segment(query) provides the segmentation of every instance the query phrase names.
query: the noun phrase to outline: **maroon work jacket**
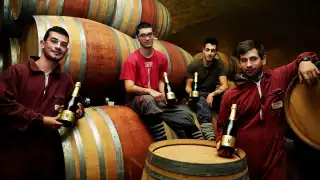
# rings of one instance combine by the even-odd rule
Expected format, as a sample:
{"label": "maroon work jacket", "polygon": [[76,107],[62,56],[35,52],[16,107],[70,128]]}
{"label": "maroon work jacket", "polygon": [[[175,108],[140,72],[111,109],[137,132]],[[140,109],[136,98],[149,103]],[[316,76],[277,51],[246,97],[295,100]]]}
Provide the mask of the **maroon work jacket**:
{"label": "maroon work jacket", "polygon": [[237,123],[239,127],[236,142],[236,146],[240,148],[246,152],[248,159],[249,176],[251,180],[286,180],[286,165],[284,145],[285,143],[285,134],[287,125],[285,120],[284,107],[284,94],[289,84],[295,75],[297,75],[298,65],[301,58],[298,58],[291,63],[272,70],[264,70],[263,75],[259,82],[244,82],[238,83],[226,92],[223,97],[217,122],[217,142],[221,140],[222,129],[225,123],[228,119],[231,111],[232,102],[238,104],[237,113]]}
{"label": "maroon work jacket", "polygon": [[27,63],[10,66],[0,77],[0,179],[64,179],[64,165],[63,154],[61,146],[61,140],[58,131],[43,126],[43,116],[57,116],[58,112],[55,107],[66,104],[67,98],[71,95],[73,88],[73,84],[72,80],[66,73],[62,73],[59,65],[53,72],[49,74],[47,86],[45,88],[45,75],[37,66],[34,59],[30,59]]}

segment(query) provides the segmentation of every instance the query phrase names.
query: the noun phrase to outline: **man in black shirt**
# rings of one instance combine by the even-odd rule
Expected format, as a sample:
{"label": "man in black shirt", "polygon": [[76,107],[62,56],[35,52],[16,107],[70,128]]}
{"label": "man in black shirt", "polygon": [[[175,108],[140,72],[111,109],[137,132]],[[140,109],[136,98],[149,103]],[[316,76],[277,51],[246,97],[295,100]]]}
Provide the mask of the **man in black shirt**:
{"label": "man in black shirt", "polygon": [[[202,132],[206,140],[215,140],[215,135],[212,126],[216,124],[216,119],[211,116],[217,117],[217,112],[212,108],[212,104],[214,97],[224,92],[228,87],[228,81],[226,76],[227,74],[223,62],[215,58],[217,54],[218,50],[218,41],[214,38],[207,38],[204,43],[203,58],[199,60],[195,60],[189,64],[188,68],[188,72],[186,74],[186,87],[185,89],[188,94],[190,94],[192,90],[192,84],[194,77],[194,73],[197,72],[198,74],[198,90],[200,94],[197,102],[189,101],[189,104],[194,105],[198,120],[201,126]],[[218,80],[220,81],[221,85],[217,90],[216,87]],[[212,123],[213,118],[214,120]]]}

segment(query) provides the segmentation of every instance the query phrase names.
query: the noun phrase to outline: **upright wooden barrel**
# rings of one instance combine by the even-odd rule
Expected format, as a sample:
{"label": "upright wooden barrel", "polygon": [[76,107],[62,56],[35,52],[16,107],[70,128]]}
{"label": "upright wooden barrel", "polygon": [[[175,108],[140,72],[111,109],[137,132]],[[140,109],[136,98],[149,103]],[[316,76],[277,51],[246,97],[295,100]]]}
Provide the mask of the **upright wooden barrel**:
{"label": "upright wooden barrel", "polygon": [[[96,180],[101,179],[134,180],[141,179],[144,163],[147,156],[148,148],[154,141],[147,128],[137,114],[129,108],[125,106],[102,106],[100,107],[92,107],[84,109],[86,113],[83,118],[78,120],[77,124],[73,129],[61,128],[60,132],[63,143],[62,143],[65,161],[66,179],[70,180],[83,179],[92,179]],[[168,138],[176,138],[171,129],[166,126],[165,127]]]}
{"label": "upright wooden barrel", "polygon": [[[74,81],[82,81],[82,86],[81,90],[85,96],[102,98],[107,97],[124,98],[124,94],[120,94],[123,89],[123,83],[119,81],[119,77],[123,63],[128,56],[134,51],[139,48],[139,44],[135,40],[121,32],[108,26],[90,20],[79,18],[60,16],[34,16],[33,22],[30,25],[26,38],[22,41],[20,58],[25,61],[31,55],[40,55],[42,50],[39,42],[44,36],[47,29],[55,25],[64,27],[69,33],[70,37],[69,50],[65,58],[61,62],[64,71],[69,73]],[[175,70],[179,68],[177,65],[182,65],[186,72],[187,65],[186,63],[191,61],[191,55],[171,43],[170,48],[175,48],[176,53],[169,51],[172,56],[169,63],[172,70],[171,77],[179,77],[180,82],[174,80],[173,85],[174,87],[176,82],[180,84],[184,73]],[[166,47],[159,41],[155,41],[155,48],[160,51],[167,52]]]}
{"label": "upright wooden barrel", "polygon": [[[314,86],[308,86],[303,83],[299,83],[299,79],[298,76],[293,79],[288,88],[285,96],[284,107],[286,117],[287,121],[291,128],[300,139],[314,148],[320,150],[320,135],[319,131],[320,127],[320,120],[319,116],[320,108],[320,80],[318,80],[318,84]],[[318,69],[320,66],[320,62],[316,63]]]}
{"label": "upright wooden barrel", "polygon": [[171,22],[171,17],[168,9],[156,0],[79,0],[38,0],[34,1],[26,0],[13,0],[10,6],[12,7],[12,14],[14,19],[20,18],[25,19],[29,19],[33,15],[52,15],[76,17],[85,18],[108,25],[134,38],[136,27],[141,21],[151,22],[156,31],[155,35],[161,39],[165,38],[170,34]]}
{"label": "upright wooden barrel", "polygon": [[[234,81],[235,78],[235,74],[240,72],[239,62],[238,62],[237,58],[233,56],[229,57],[225,54],[221,52],[218,52],[215,57],[217,59],[221,60],[224,64],[224,65],[227,70],[227,75],[228,79]],[[203,58],[203,54],[204,53],[200,52],[195,55],[194,55],[193,59],[195,60],[199,60]]]}
{"label": "upright wooden barrel", "polygon": [[197,180],[218,179],[223,180],[240,179],[249,180],[246,153],[240,149],[231,159],[222,158],[217,155],[216,145],[215,142],[196,140],[176,139],[178,140],[167,140],[154,143],[149,147],[148,156],[146,160],[142,178],[142,180],[178,179],[192,179]]}

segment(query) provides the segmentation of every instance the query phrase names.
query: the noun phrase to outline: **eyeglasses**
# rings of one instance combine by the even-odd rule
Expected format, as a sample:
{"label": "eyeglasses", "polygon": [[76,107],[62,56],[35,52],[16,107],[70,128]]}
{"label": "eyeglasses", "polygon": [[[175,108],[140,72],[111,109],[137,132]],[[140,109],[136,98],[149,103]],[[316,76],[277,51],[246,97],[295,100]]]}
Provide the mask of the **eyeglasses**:
{"label": "eyeglasses", "polygon": [[147,34],[140,34],[139,37],[144,39],[148,37],[149,38],[153,38],[154,37],[153,33],[149,33]]}

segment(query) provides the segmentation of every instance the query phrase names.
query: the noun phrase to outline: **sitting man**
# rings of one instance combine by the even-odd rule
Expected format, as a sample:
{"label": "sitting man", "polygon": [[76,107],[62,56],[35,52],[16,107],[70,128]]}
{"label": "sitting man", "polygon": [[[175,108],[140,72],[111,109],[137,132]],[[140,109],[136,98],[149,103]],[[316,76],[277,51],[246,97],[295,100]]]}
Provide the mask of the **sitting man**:
{"label": "sitting man", "polygon": [[181,138],[186,138],[203,139],[202,134],[195,124],[191,111],[184,107],[180,106],[168,107],[165,100],[164,84],[163,79],[163,74],[168,71],[168,60],[164,54],[154,49],[153,46],[154,35],[152,27],[149,23],[142,22],[137,26],[136,33],[136,37],[139,41],[141,47],[130,55],[126,60],[123,65],[120,79],[124,81],[126,92],[128,93],[129,107],[139,114],[150,129],[155,141],[166,140],[167,138],[162,120],[166,122],[178,135]]}
{"label": "sitting man", "polygon": [[[200,123],[202,132],[206,140],[215,140],[215,135],[212,126],[216,127],[216,118],[212,118],[212,116],[217,117],[217,111],[212,108],[212,104],[215,96],[222,94],[228,87],[228,82],[223,62],[219,60],[214,58],[216,56],[218,49],[218,41],[214,38],[207,38],[204,43],[203,55],[202,59],[196,60],[189,64],[188,69],[186,76],[186,87],[185,89],[188,94],[190,94],[192,90],[192,83],[194,79],[194,73],[197,72],[198,74],[197,90],[199,91],[199,98],[195,100],[191,100],[188,105],[194,106],[194,111],[196,112],[199,123]],[[217,90],[216,87],[218,81],[220,81],[221,85]],[[211,120],[214,119],[214,122]]]}

